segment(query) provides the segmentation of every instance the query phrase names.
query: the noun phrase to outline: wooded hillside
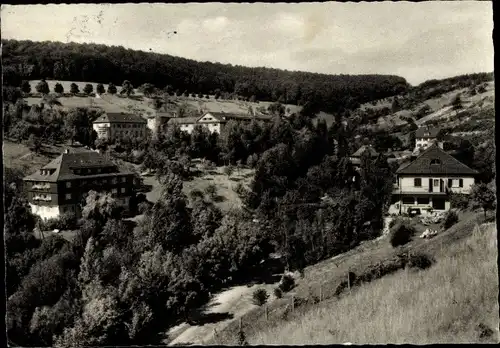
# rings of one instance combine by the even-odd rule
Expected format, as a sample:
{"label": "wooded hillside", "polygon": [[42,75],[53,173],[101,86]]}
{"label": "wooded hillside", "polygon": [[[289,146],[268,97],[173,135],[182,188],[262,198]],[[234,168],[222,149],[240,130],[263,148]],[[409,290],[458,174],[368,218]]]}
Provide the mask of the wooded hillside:
{"label": "wooded hillside", "polygon": [[196,61],[168,55],[131,50],[121,47],[91,44],[2,40],[3,48],[2,53],[4,80],[5,85],[19,86],[22,80],[47,79],[66,80],[121,84],[125,80],[129,80],[136,87],[145,83],[152,83],[157,87],[180,93],[185,91],[204,94],[233,93],[244,98],[301,105],[307,105],[313,109],[334,112],[346,108],[354,108],[362,103],[398,94],[408,90],[409,85],[404,78],[390,75],[331,75],[303,72],[293,72],[284,70],[265,68],[252,68],[225,64]]}

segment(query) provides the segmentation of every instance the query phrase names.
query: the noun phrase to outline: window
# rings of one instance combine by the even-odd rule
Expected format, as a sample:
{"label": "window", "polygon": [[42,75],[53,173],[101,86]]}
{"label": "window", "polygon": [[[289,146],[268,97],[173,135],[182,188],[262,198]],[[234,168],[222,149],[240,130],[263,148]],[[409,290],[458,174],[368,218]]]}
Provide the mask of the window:
{"label": "window", "polygon": [[441,164],[440,160],[438,159],[432,159],[430,163],[432,165],[437,165]]}
{"label": "window", "polygon": [[414,181],[414,186],[416,187],[420,187],[422,186],[422,182],[421,178],[415,178]]}
{"label": "window", "polygon": [[67,200],[71,200],[72,196],[72,195],[73,194],[69,193],[65,195],[65,199]]}
{"label": "window", "polygon": [[433,186],[439,186],[439,179],[434,179],[433,182]]}
{"label": "window", "polygon": [[117,179],[115,176],[112,180],[112,184],[116,184],[117,183]]}
{"label": "window", "polygon": [[414,197],[403,197],[402,202],[403,204],[410,205],[415,203],[415,201]]}
{"label": "window", "polygon": [[417,204],[422,205],[428,205],[429,203],[429,198],[427,197],[418,197],[417,200]]}
{"label": "window", "polygon": [[112,191],[112,193],[116,194],[118,192],[116,188],[113,188]]}
{"label": "window", "polygon": [[66,182],[66,188],[71,188],[71,182],[67,181],[69,182]]}
{"label": "window", "polygon": [[463,187],[463,179],[459,179],[459,187]]}
{"label": "window", "polygon": [[125,193],[125,188],[121,188],[121,193]]}
{"label": "window", "polygon": [[122,177],[122,182],[125,183],[126,181],[126,177]]}

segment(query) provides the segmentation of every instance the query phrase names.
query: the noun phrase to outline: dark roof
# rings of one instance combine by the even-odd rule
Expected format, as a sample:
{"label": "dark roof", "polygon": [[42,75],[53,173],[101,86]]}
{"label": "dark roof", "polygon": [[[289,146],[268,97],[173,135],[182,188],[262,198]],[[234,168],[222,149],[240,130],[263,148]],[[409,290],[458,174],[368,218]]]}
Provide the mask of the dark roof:
{"label": "dark roof", "polygon": [[267,121],[272,119],[272,116],[266,115],[255,115],[255,116],[247,114],[237,114],[233,113],[217,112],[208,112],[204,115],[208,114],[212,115],[217,118],[221,120],[227,119],[244,120],[248,120],[255,119],[260,120]]}
{"label": "dark roof", "polygon": [[376,157],[379,155],[375,149],[371,146],[363,145],[353,154],[352,153],[352,157],[361,157],[362,154],[366,151],[368,151],[368,154],[372,157]]}
{"label": "dark roof", "polygon": [[[473,175],[477,173],[476,171],[470,168],[442,150],[437,144],[433,144],[423,152],[412,162],[398,169],[396,173],[399,174],[441,174],[464,175],[464,174]],[[438,160],[438,164],[430,164],[434,160]]]}
{"label": "dark roof", "polygon": [[168,120],[167,124],[195,124],[198,120],[200,117],[196,116],[198,117],[184,117],[180,118],[176,117],[177,118],[171,118]]}
{"label": "dark roof", "polygon": [[415,137],[418,138],[436,138],[440,130],[439,128],[433,127],[432,128],[426,127],[419,127],[415,132]]}
{"label": "dark roof", "polygon": [[[56,169],[51,175],[42,175],[39,170],[32,174],[24,178],[24,180],[56,182],[61,180],[65,180],[79,178],[89,178],[121,174],[131,174],[131,172],[125,171],[121,171],[116,164],[110,161],[100,154],[94,151],[81,151],[77,152],[71,152],[62,154],[40,169]],[[78,175],[73,173],[73,169],[82,168],[102,168],[105,167],[113,167],[117,171],[114,173],[105,173],[90,175]]]}
{"label": "dark roof", "polygon": [[143,118],[137,115],[131,113],[117,112],[114,112],[110,113],[106,113],[99,117],[93,122],[96,123],[131,123],[147,123],[147,121]]}
{"label": "dark roof", "polygon": [[162,118],[174,118],[175,116],[175,114],[170,112],[157,112],[156,115],[151,115],[154,117],[156,116]]}

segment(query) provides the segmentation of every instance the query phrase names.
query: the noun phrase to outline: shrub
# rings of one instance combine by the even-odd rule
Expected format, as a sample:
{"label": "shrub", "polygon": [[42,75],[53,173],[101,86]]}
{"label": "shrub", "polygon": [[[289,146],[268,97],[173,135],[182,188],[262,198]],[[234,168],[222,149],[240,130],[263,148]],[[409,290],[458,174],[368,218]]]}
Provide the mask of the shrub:
{"label": "shrub", "polygon": [[254,305],[260,306],[264,305],[267,301],[269,297],[269,295],[265,289],[260,288],[255,290],[252,295],[252,301]]}
{"label": "shrub", "polygon": [[192,200],[194,201],[199,199],[203,199],[203,192],[197,189],[193,189],[190,193],[189,195],[191,199]]}
{"label": "shrub", "polygon": [[415,230],[413,226],[407,223],[399,222],[393,226],[390,231],[390,242],[393,247],[404,245],[411,241],[412,237],[415,232]]}
{"label": "shrub", "polygon": [[444,229],[448,229],[458,222],[458,216],[456,212],[452,210],[450,210],[446,213],[443,224]]}
{"label": "shrub", "polygon": [[282,298],[283,294],[282,290],[278,287],[274,289],[274,296],[279,299]]}
{"label": "shrub", "polygon": [[205,194],[212,198],[214,197],[217,191],[216,186],[213,184],[209,184],[204,190]]}
{"label": "shrub", "polygon": [[418,252],[420,253],[412,254],[408,257],[407,264],[407,266],[411,268],[424,269],[426,269],[430,267],[435,261],[432,257],[424,253]]}
{"label": "shrub", "polygon": [[450,204],[452,208],[457,209],[464,210],[468,207],[469,201],[469,199],[467,195],[458,193],[453,193],[451,194],[450,195]]}
{"label": "shrub", "polygon": [[279,287],[282,292],[287,292],[291,290],[295,287],[295,282],[294,278],[290,275],[284,275],[281,280],[279,286]]}

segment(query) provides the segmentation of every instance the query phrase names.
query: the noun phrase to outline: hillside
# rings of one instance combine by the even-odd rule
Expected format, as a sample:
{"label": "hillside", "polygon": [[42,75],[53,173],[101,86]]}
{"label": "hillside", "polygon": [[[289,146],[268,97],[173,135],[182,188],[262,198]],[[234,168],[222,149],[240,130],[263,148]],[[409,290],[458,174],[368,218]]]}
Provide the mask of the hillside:
{"label": "hillside", "polygon": [[248,99],[253,96],[256,100],[267,101],[279,101],[286,104],[304,105],[308,102],[310,107],[322,107],[329,112],[346,108],[351,108],[361,103],[390,96],[407,90],[409,86],[404,78],[390,75],[332,75],[303,72],[296,72],[266,68],[253,68],[196,61],[167,55],[94,44],[87,44],[2,40],[2,58],[4,81],[6,85],[19,86],[22,80],[50,79],[72,81],[90,81],[120,85],[127,79],[136,87],[146,83],[151,83],[157,87],[182,92],[210,94],[233,94]]}
{"label": "hillside", "polygon": [[[412,88],[406,93],[363,104],[352,113],[358,116],[372,129],[385,130],[400,137],[403,143],[407,142],[411,130],[410,126],[412,122],[419,126],[439,126],[448,136],[460,136],[471,140],[478,140],[478,137],[491,133],[494,129],[495,118],[494,107],[494,83],[492,74],[475,74],[454,77],[449,79],[433,80]],[[455,108],[452,104],[457,96],[460,101]]]}
{"label": "hillside", "polygon": [[[122,111],[135,112],[145,117],[156,113],[154,106],[153,99],[146,96],[136,89],[130,99],[119,94],[121,87],[117,87],[118,91],[116,95],[105,94],[98,96],[72,96],[68,94],[57,98],[64,108],[85,107],[98,108],[108,112],[118,112]],[[214,95],[209,95],[208,100],[205,96],[201,98],[197,96],[178,96],[172,95],[168,97],[168,110],[177,111],[179,107],[184,107],[188,113],[194,113],[198,114],[200,110],[215,112],[238,113],[248,114],[250,106],[256,114],[261,114],[266,111],[271,102],[255,102],[233,99],[227,99],[219,98],[215,99]],[[95,90],[98,83],[94,82],[46,80],[52,92],[56,83],[61,83],[65,92],[69,91],[72,83],[76,83],[81,91],[86,84],[90,83]],[[24,98],[28,105],[39,104],[42,102],[41,96],[35,93],[31,93],[28,97]],[[287,115],[301,111],[302,107],[290,104],[284,104],[286,116]],[[33,92],[40,80],[33,80],[29,82]],[[322,112],[317,115],[320,115],[328,119],[332,119],[332,115]],[[108,84],[103,84],[107,91]],[[50,93],[55,96],[53,92]]]}
{"label": "hillside", "polygon": [[[418,226],[414,240],[401,249],[392,249],[386,236],[365,243],[350,251],[306,268],[303,278],[295,274],[297,286],[281,300],[271,296],[268,306],[269,320],[265,318],[264,308],[251,305],[251,293],[247,292],[235,308],[241,308],[243,303],[247,303],[247,312],[242,314],[243,330],[250,344],[324,344],[351,342],[357,344],[384,343],[480,342],[478,325],[484,325],[494,330],[498,327],[496,225],[487,224],[478,229],[477,225],[484,222],[482,214],[468,212],[460,216],[459,223],[430,240],[416,238],[423,230],[425,226]],[[353,287],[350,294],[346,292],[337,299],[333,294],[344,280],[348,271],[360,275],[371,270],[387,268],[397,254],[408,251],[423,252],[437,261],[428,270],[403,269],[374,281]],[[184,334],[185,342],[211,344],[237,344],[238,322],[237,318],[216,324],[217,337],[212,336],[202,341],[192,340],[203,327],[194,327],[191,336]],[[297,301],[295,312],[290,311],[291,293]],[[499,339],[497,332],[485,342],[495,342]],[[324,301],[317,304],[321,286]],[[422,307],[423,298],[430,304]],[[394,318],[390,323],[381,318]]]}
{"label": "hillside", "polygon": [[[495,223],[481,226],[476,226],[472,234],[463,241],[445,246],[438,256],[436,264],[426,271],[403,270],[368,284],[337,300],[327,301],[296,316],[287,322],[283,322],[270,329],[253,333],[248,339],[250,344],[327,344],[349,342],[356,344],[390,343],[403,344],[498,342],[498,314],[497,241]],[[493,330],[488,337],[488,329]]]}

